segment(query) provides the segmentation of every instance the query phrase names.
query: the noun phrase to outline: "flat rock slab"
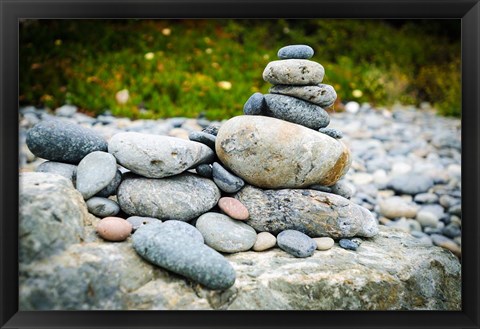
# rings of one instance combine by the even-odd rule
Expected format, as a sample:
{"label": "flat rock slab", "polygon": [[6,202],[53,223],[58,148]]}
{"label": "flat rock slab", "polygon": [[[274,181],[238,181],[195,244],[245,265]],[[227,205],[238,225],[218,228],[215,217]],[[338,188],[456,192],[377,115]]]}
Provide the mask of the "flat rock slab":
{"label": "flat rock slab", "polygon": [[95,151],[107,151],[107,142],[98,134],[94,130],[59,120],[49,120],[40,122],[28,131],[26,141],[27,145],[31,152],[37,156],[48,160],[68,163],[77,164],[88,154]]}
{"label": "flat rock slab", "polygon": [[274,85],[315,85],[321,83],[324,77],[325,71],[322,65],[313,61],[302,59],[286,59],[284,60],[279,60],[268,63],[262,75],[264,80]]}
{"label": "flat rock slab", "polygon": [[313,237],[331,237],[335,239],[340,238],[358,236],[371,237],[378,233],[378,226],[375,218],[368,210],[340,196],[334,194],[313,190],[288,189],[276,190],[264,190],[251,186],[247,186],[234,196],[247,207],[250,215],[246,223],[258,231],[264,231],[277,234],[286,229],[297,230]]}
{"label": "flat rock slab", "polygon": [[183,172],[202,163],[211,163],[214,159],[214,152],[207,146],[201,143],[182,139],[174,137],[131,132],[125,132],[114,135],[110,140],[108,146],[108,151],[115,156],[119,164],[137,174],[151,178],[161,178],[175,175]]}
{"label": "flat rock slab", "polygon": [[184,221],[188,221],[205,213],[216,205],[220,197],[220,191],[212,180],[188,173],[178,175],[161,179],[146,178],[129,173],[126,173],[124,178],[117,191],[117,197],[119,205],[124,212],[132,216],[152,217],[164,220],[172,219]]}
{"label": "flat rock slab", "polygon": [[99,243],[75,244],[62,254],[29,264],[20,264],[20,288],[19,303],[21,311],[62,309],[67,310],[194,310],[198,309],[235,310],[461,310],[461,267],[458,259],[450,252],[441,248],[425,245],[409,234],[382,226],[378,235],[371,239],[365,239],[355,252],[343,249],[336,245],[328,251],[316,251],[308,259],[298,259],[277,248],[261,252],[250,251],[225,256],[237,274],[234,286],[224,291],[212,291],[193,284],[187,279],[169,273],[142,260],[133,250],[130,240],[120,243]]}
{"label": "flat rock slab", "polygon": [[263,116],[237,116],[225,122],[221,127],[217,135],[216,150],[217,155],[223,164],[234,173],[250,184],[264,188],[301,188],[316,184],[330,186],[336,183],[349,169],[351,162],[350,152],[342,142],[303,126],[277,119]]}
{"label": "flat rock slab", "polygon": [[317,84],[319,85],[307,86],[279,85],[272,86],[269,90],[270,93],[275,94],[279,94],[286,95],[298,98],[312,103],[324,108],[332,106],[337,98],[337,95],[334,88],[330,85],[324,84]]}

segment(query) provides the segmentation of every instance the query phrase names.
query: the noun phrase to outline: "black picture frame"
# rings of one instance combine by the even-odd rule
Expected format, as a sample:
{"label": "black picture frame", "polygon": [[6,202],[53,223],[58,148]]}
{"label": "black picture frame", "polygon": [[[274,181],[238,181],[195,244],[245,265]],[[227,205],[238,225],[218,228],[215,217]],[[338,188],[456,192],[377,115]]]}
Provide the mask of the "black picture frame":
{"label": "black picture frame", "polygon": [[[197,0],[129,1],[89,0],[0,0],[1,44],[0,133],[0,212],[1,255],[0,262],[0,328],[280,328],[479,328],[479,276],[479,179],[480,77],[479,70],[480,52],[479,31],[480,4],[478,0],[302,0],[298,1],[290,0]],[[374,18],[462,18],[462,207],[463,211],[462,248],[462,311],[404,311],[400,312],[352,311],[330,312],[302,311],[231,311],[227,312],[215,311],[146,311],[18,312],[18,129],[18,21],[22,18]]]}

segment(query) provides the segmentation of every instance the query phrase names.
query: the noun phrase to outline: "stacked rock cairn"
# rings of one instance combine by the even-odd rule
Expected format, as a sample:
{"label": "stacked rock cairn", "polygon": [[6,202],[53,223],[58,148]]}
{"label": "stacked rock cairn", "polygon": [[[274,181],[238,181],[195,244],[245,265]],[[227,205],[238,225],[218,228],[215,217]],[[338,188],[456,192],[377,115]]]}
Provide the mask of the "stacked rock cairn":
{"label": "stacked rock cairn", "polygon": [[361,237],[371,238],[378,233],[377,221],[368,210],[351,202],[348,187],[340,180],[348,171],[351,161],[350,152],[340,140],[341,132],[327,128],[329,117],[324,108],[332,105],[337,96],[332,86],[322,84],[325,69],[319,64],[309,60],[313,55],[313,48],[303,45],[282,47],[278,53],[280,60],[269,63],[263,74],[264,79],[273,84],[269,94],[254,93],[244,105],[244,115],[231,118],[220,126],[212,125],[201,131],[190,132],[189,140],[174,137],[133,132],[123,132],[113,135],[108,142],[94,131],[79,125],[59,120],[42,121],[28,131],[26,142],[32,153],[48,161],[41,164],[36,171],[58,174],[69,178],[86,201],[89,212],[102,219],[95,225],[98,235],[108,241],[123,241],[130,237],[133,249],[148,262],[199,283],[210,289],[225,290],[235,284],[235,271],[223,254],[252,250],[263,251],[277,246],[294,257],[302,258],[312,256],[315,250],[329,250],[338,241],[342,248],[356,251]]}

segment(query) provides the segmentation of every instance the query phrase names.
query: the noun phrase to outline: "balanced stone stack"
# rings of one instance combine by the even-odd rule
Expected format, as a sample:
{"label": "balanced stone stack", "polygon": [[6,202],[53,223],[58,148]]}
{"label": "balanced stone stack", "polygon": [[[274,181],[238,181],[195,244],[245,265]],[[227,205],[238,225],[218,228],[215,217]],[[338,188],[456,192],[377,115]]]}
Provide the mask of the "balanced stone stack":
{"label": "balanced stone stack", "polygon": [[101,219],[96,227],[98,235],[108,241],[123,241],[133,233],[131,243],[136,252],[148,262],[196,281],[211,289],[226,289],[233,285],[236,277],[234,269],[221,253],[235,253],[249,250],[264,251],[276,245],[294,257],[309,257],[317,250],[329,250],[338,239],[341,247],[355,251],[359,241],[345,239],[356,237],[372,237],[378,233],[377,221],[368,210],[351,202],[348,187],[340,181],[350,167],[351,159],[349,150],[338,138],[341,133],[328,131],[329,116],[323,108],[332,105],[337,95],[331,86],[321,84],[324,74],[323,66],[307,59],[314,54],[309,46],[288,46],[279,51],[280,61],[271,62],[264,71],[264,78],[274,84],[268,95],[254,94],[245,105],[245,115],[235,117],[218,126],[210,126],[202,131],[191,132],[188,140],[167,136],[133,132],[119,132],[107,141],[92,130],[60,120],[42,121],[28,131],[26,142],[32,153],[48,161],[40,165],[37,170],[66,176],[81,194],[90,212]]}

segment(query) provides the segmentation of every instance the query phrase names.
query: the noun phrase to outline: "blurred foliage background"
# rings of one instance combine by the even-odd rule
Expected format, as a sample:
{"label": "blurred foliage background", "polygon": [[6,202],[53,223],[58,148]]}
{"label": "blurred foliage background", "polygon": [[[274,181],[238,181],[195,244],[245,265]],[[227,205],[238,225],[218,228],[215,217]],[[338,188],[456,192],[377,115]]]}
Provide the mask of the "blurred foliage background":
{"label": "blurred foliage background", "polygon": [[262,72],[269,61],[276,60],[278,48],[291,44],[308,44],[316,51],[313,60],[323,64],[326,72],[324,82],[335,87],[340,101],[368,102],[377,106],[388,106],[397,102],[417,105],[426,100],[434,105],[442,115],[461,116],[461,65],[460,20],[350,20],[312,19],[308,20],[33,20],[23,21],[20,26],[20,104],[55,108],[64,104],[76,104],[83,112],[95,115],[108,110],[114,115],[135,118],[158,118],[178,116],[195,117],[203,113],[210,119],[222,119],[241,114],[245,102],[253,92],[267,93],[270,85],[262,80]]}

